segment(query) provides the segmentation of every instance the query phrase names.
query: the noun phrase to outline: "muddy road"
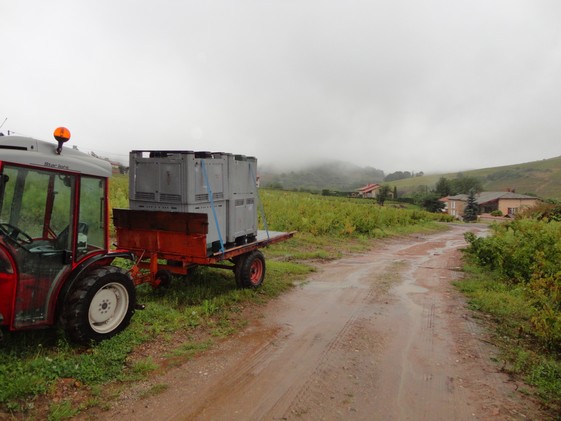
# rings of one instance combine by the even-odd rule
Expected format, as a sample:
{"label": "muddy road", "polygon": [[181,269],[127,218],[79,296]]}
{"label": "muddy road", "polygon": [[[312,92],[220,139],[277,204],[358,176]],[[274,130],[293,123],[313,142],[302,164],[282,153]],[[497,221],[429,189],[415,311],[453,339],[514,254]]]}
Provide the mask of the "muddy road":
{"label": "muddy road", "polygon": [[[164,420],[515,420],[544,419],[533,404],[516,391],[520,385],[510,380],[491,359],[494,351],[451,282],[461,277],[459,248],[465,246],[464,231],[484,232],[485,226],[453,225],[448,232],[382,241],[372,251],[325,264],[303,284],[260,310],[260,315],[242,332],[192,360],[124,393],[102,417],[155,421]],[[146,397],[141,392],[155,385],[165,385],[161,393]]]}

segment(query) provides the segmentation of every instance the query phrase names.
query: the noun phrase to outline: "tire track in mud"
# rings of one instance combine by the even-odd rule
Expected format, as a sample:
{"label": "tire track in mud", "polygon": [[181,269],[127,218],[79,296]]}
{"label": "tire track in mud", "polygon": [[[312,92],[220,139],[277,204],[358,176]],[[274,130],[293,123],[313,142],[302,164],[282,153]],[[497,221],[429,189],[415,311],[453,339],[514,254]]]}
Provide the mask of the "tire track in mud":
{"label": "tire track in mud", "polygon": [[[273,310],[275,323],[282,323],[282,334],[272,340],[277,344],[274,349],[268,348],[268,354],[251,356],[252,364],[235,367],[238,373],[226,382],[221,382],[217,390],[235,390],[228,393],[227,401],[216,393],[186,419],[218,419],[220,415],[216,408],[228,407],[236,414],[244,414],[244,419],[287,419],[295,415],[301,416],[309,412],[306,401],[316,399],[320,405],[341,371],[339,360],[344,359],[349,346],[350,338],[361,336],[357,331],[358,321],[363,320],[366,306],[372,307],[381,291],[386,292],[388,288],[387,281],[372,284],[372,279],[384,271],[394,254],[394,249],[385,253],[382,249],[375,259],[372,255],[360,255],[330,263],[310,278],[306,284],[290,296],[290,304],[283,300],[281,311]],[[251,391],[256,399],[251,407],[240,404],[246,391]],[[258,376],[259,387],[254,384],[254,376]],[[354,374],[348,374],[348,380],[352,383]],[[346,365],[354,364],[352,360],[346,359]],[[369,313],[381,311],[371,308]],[[343,371],[352,371],[344,367]],[[256,392],[258,388],[265,391]],[[267,383],[263,385],[264,377]]]}
{"label": "tire track in mud", "polygon": [[[305,393],[310,387],[310,379],[323,379],[331,369],[327,357],[339,347],[347,331],[351,329],[361,312],[361,303],[371,298],[375,292],[369,290],[366,295],[363,279],[372,270],[373,264],[362,257],[334,262],[323,271],[314,275],[296,294],[297,298],[293,304],[284,308],[283,313],[276,316],[276,323],[282,320],[282,327],[279,333],[264,347],[250,356],[249,361],[235,367],[232,374],[213,388],[217,392],[213,392],[184,419],[217,419],[220,415],[216,412],[217,408],[229,407],[235,414],[245,414],[244,419],[271,419],[282,418],[287,407]],[[250,407],[240,404],[244,396],[250,392],[259,396]],[[338,278],[335,289],[331,282],[324,282],[326,272]],[[222,394],[226,390],[231,391],[226,395]],[[263,394],[256,390],[264,390]]]}
{"label": "tire track in mud", "polygon": [[[270,419],[289,419],[295,417],[301,419],[306,417],[313,407],[327,407],[326,402],[332,401],[338,398],[337,394],[341,395],[341,375],[346,376],[351,379],[356,376],[352,373],[353,358],[344,359],[344,354],[349,353],[349,344],[353,343],[357,337],[365,336],[360,332],[364,329],[364,324],[369,322],[372,310],[365,312],[365,306],[376,304],[376,299],[385,288],[381,288],[379,284],[372,285],[372,279],[378,279],[379,274],[387,269],[387,262],[380,266],[381,262],[376,259],[365,260],[361,256],[354,258],[343,259],[333,264],[336,268],[330,267],[323,272],[330,272],[330,278],[338,278],[338,288],[356,290],[352,296],[340,301],[346,303],[348,308],[344,313],[346,321],[342,327],[332,335],[332,339],[328,343],[317,359],[315,368],[309,377],[291,400],[279,401],[268,415]],[[331,410],[327,419],[337,419],[333,417],[340,414],[342,420],[347,418],[345,411],[338,410],[334,414]],[[343,396],[349,399],[352,395],[349,387],[344,387]],[[321,282],[323,276],[319,275],[317,282]],[[333,388],[334,384],[338,384],[338,388]]]}
{"label": "tire track in mud", "polygon": [[[401,352],[397,360],[390,354],[385,358],[400,374],[394,399],[386,394],[390,401],[388,415],[395,414],[392,419],[455,420],[472,419],[472,409],[466,409],[468,401],[461,386],[450,368],[454,361],[450,350],[451,344],[448,328],[442,319],[443,299],[437,288],[443,283],[448,284],[451,280],[448,265],[450,259],[440,257],[454,251],[464,243],[460,241],[449,241],[439,242],[437,237],[424,246],[425,250],[408,249],[410,267],[404,274],[404,281],[392,291],[401,298],[398,307],[406,307],[407,319],[400,322],[406,325],[401,338],[397,338],[389,349],[399,348]],[[390,385],[391,381],[386,373],[385,377]],[[396,317],[393,322],[398,324],[400,320]]]}
{"label": "tire track in mud", "polygon": [[[356,364],[352,358],[344,359],[344,354],[359,350],[350,348],[357,348],[356,338],[364,337],[368,333],[364,326],[372,320],[372,310],[366,311],[367,305],[373,305],[380,294],[380,288],[372,285],[355,305],[342,329],[338,331],[323,352],[317,362],[317,366],[302,388],[298,391],[297,395],[280,419],[288,419],[295,416],[299,418],[305,417],[314,407],[323,406],[325,411],[326,403],[343,397],[350,405],[353,394],[348,386],[342,386],[342,376],[352,380],[356,375],[352,371],[352,365]],[[371,262],[361,272],[359,278],[360,282],[367,282],[375,275],[379,274],[380,270],[385,271],[386,267],[377,267],[377,262]],[[331,411],[327,419],[346,419],[348,410],[342,404],[343,408],[336,408],[335,412]],[[350,260],[348,266],[354,267],[357,263]],[[335,401],[333,406],[338,407],[340,402]],[[337,388],[332,387],[337,384]]]}
{"label": "tire track in mud", "polygon": [[[403,272],[405,277],[412,278],[412,273],[420,266],[429,260],[430,256],[415,257],[418,261],[411,264],[413,254],[410,249],[417,249],[419,245],[408,245],[389,250],[388,254],[380,253],[375,257],[371,256],[368,275],[370,279],[364,279],[370,286],[360,305],[348,320],[345,326],[333,340],[332,344],[319,362],[317,368],[287,412],[283,414],[282,419],[288,419],[292,415],[305,418],[313,413],[318,416],[313,407],[321,406],[327,419],[346,419],[350,417],[358,419],[371,419],[376,410],[375,406],[370,404],[371,400],[369,395],[356,390],[353,383],[344,378],[345,374],[351,378],[361,376],[365,377],[365,372],[371,373],[369,386],[373,386],[375,369],[377,362],[373,355],[379,353],[385,335],[372,327],[373,320],[382,313],[374,311],[366,304],[379,302],[385,291],[376,280],[385,276],[395,276],[396,273]],[[342,356],[334,353],[346,354],[360,351],[360,363],[355,373],[348,373],[345,366],[341,366]],[[427,334],[422,337],[432,345],[436,304],[432,303],[428,308],[424,308],[425,313]],[[369,337],[362,349],[357,349],[351,339],[356,340],[362,333],[362,337]],[[407,260],[395,260],[396,254],[407,254]],[[432,379],[432,375],[428,374],[424,377],[428,381]],[[453,383],[449,380],[446,388],[450,389]],[[417,287],[422,292],[427,290],[423,288]],[[391,273],[387,272],[389,268],[393,269]],[[401,268],[396,268],[396,262]]]}

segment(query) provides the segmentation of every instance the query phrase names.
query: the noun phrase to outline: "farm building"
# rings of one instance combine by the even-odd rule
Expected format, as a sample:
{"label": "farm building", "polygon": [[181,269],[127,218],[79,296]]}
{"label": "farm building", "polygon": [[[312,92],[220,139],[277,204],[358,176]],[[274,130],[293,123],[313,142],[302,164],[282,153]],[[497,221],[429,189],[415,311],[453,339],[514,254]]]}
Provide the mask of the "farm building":
{"label": "farm building", "polygon": [[[503,215],[513,216],[522,209],[531,207],[535,205],[539,202],[538,198],[526,195],[519,194],[512,192],[482,192],[475,196],[479,209],[479,214],[490,213],[497,210],[501,211]],[[463,216],[464,210],[468,201],[468,194],[460,194],[455,196],[449,196],[442,199],[446,204],[447,213],[458,218]]]}
{"label": "farm building", "polygon": [[364,198],[374,198],[376,197],[381,186],[380,184],[367,184],[367,185],[358,189],[357,190],[357,196]]}

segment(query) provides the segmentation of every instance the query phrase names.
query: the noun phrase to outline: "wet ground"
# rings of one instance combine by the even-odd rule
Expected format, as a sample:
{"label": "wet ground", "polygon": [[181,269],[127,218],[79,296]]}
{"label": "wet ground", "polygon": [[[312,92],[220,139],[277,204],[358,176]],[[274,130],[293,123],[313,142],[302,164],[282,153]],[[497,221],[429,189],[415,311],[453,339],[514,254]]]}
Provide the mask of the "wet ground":
{"label": "wet ground", "polygon": [[142,420],[514,420],[546,419],[526,396],[517,391],[520,385],[510,380],[492,360],[495,355],[485,333],[474,320],[460,295],[450,283],[461,278],[459,248],[466,246],[462,235],[468,230],[484,234],[486,227],[474,225],[452,225],[449,231],[431,235],[385,240],[369,253],[349,257],[324,265],[303,284],[269,304],[244,331],[195,359],[150,380],[150,385],[165,385],[161,393],[141,398],[141,391],[127,390],[102,417]]}

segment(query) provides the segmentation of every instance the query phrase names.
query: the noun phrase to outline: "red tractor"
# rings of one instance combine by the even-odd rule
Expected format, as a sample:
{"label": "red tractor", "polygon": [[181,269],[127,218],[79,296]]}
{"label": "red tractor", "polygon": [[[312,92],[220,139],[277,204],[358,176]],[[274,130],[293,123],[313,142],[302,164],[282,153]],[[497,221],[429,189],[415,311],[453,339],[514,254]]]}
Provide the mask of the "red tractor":
{"label": "red tractor", "polygon": [[[209,242],[215,239],[209,233],[209,214],[217,212],[212,203],[201,213],[117,209],[113,210],[118,249],[110,250],[109,225],[108,182],[113,170],[109,162],[63,146],[70,136],[68,130],[59,127],[54,133],[59,145],[31,138],[18,136],[0,136],[0,327],[15,331],[61,324],[69,338],[75,342],[86,343],[110,338],[127,327],[136,308],[135,285],[148,282],[155,286],[169,281],[172,274],[184,275],[192,265],[207,265],[233,270],[237,285],[243,287],[258,287],[265,277],[265,260],[258,248],[292,237],[293,233],[256,232],[252,235],[245,235],[221,246],[219,251],[209,248]],[[244,199],[232,198],[232,225],[235,229],[235,205],[240,202],[254,214],[253,197]],[[116,258],[130,259],[134,264],[129,272],[112,264]],[[230,155],[231,169],[243,162]],[[216,219],[215,234],[225,227]],[[174,177],[166,177],[162,183],[175,183]],[[210,182],[206,180],[200,184],[210,190]],[[162,152],[149,154],[160,158]]]}
{"label": "red tractor", "polygon": [[63,149],[62,144],[70,137],[67,130],[57,129],[55,135],[58,145],[26,137],[12,136],[0,136],[0,325],[12,330],[51,326],[60,321],[69,338],[78,342],[98,341],[113,336],[128,325],[135,308],[135,284],[126,270],[110,265],[117,256],[132,259],[132,253],[125,251],[111,251],[109,247],[109,234],[108,179],[113,172],[110,163],[70,148]]}

